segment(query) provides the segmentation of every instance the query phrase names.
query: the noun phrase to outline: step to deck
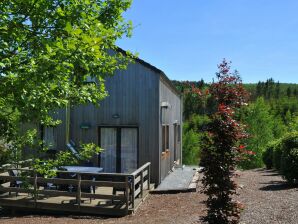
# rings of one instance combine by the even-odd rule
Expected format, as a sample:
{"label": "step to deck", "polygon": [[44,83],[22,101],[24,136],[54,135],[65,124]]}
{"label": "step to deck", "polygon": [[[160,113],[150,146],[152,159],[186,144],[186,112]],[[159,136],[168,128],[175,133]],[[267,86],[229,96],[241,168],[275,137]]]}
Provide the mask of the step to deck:
{"label": "step to deck", "polygon": [[197,184],[199,180],[199,167],[187,166],[182,166],[184,167],[179,167],[174,169],[162,182],[155,190],[151,191],[150,192],[150,193],[155,194],[167,194],[174,193],[191,192],[195,192],[197,188]]}

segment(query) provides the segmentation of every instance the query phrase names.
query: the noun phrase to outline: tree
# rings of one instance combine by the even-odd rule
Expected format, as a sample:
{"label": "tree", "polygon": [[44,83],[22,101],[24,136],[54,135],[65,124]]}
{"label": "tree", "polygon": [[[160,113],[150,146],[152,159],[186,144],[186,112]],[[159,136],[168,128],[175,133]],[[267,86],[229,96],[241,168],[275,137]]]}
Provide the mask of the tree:
{"label": "tree", "polygon": [[280,85],[279,80],[276,84],[275,93],[275,98],[278,99],[279,99],[280,95]]}
{"label": "tree", "polygon": [[270,115],[269,108],[266,104],[263,97],[259,97],[254,104],[251,104],[248,109],[248,112],[245,118],[244,118],[247,125],[247,130],[250,136],[246,141],[245,141],[247,145],[247,149],[255,153],[252,155],[247,155],[248,159],[241,162],[241,166],[246,169],[250,168],[263,167],[262,154],[268,143],[273,140],[274,134],[273,117]]}
{"label": "tree", "polygon": [[297,89],[295,88],[293,92],[293,94],[296,98],[298,94],[298,93]]}
{"label": "tree", "polygon": [[292,90],[290,86],[287,88],[287,96],[290,97],[291,97],[292,94]]}
{"label": "tree", "polygon": [[[0,78],[1,85],[0,94],[0,138],[16,146],[20,135],[19,123],[31,123],[49,125],[58,125],[59,121],[54,121],[48,112],[71,105],[92,103],[97,105],[107,94],[104,83],[105,77],[112,75],[115,70],[125,68],[131,57],[129,53],[125,55],[118,51],[115,42],[124,35],[131,36],[131,23],[122,18],[122,13],[130,7],[131,0],[3,0],[0,4]],[[85,84],[89,77],[96,79],[98,84]]]}
{"label": "tree", "polygon": [[295,116],[292,121],[291,126],[291,130],[294,131],[298,132],[298,116]]}
{"label": "tree", "polygon": [[203,140],[203,144],[201,162],[204,166],[203,170],[204,176],[202,180],[205,193],[209,196],[206,202],[208,209],[208,214],[205,220],[211,223],[237,223],[239,216],[239,205],[232,200],[232,196],[235,192],[237,186],[233,180],[235,167],[240,154],[244,152],[248,152],[243,145],[239,145],[239,141],[247,136],[242,126],[235,118],[235,113],[241,106],[245,105],[247,94],[242,85],[241,80],[237,72],[230,73],[230,64],[225,60],[218,66],[219,70],[217,74],[218,82],[213,83],[210,87],[210,94],[217,104],[217,111],[209,117],[211,121],[208,127],[208,131]]}
{"label": "tree", "polygon": [[191,129],[188,131],[184,131],[183,144],[183,162],[184,164],[193,165],[198,165],[199,161],[199,157],[200,149],[199,143],[200,137],[198,133]]}
{"label": "tree", "polygon": [[289,126],[292,120],[292,115],[290,110],[288,109],[286,112],[284,119],[286,125]]}
{"label": "tree", "polygon": [[209,121],[208,117],[203,115],[192,115],[189,120],[185,121],[183,124],[183,146],[182,144],[183,152],[183,161],[185,164],[192,165],[198,165],[199,163],[200,157],[201,147],[200,143],[203,136],[203,132],[206,125]]}

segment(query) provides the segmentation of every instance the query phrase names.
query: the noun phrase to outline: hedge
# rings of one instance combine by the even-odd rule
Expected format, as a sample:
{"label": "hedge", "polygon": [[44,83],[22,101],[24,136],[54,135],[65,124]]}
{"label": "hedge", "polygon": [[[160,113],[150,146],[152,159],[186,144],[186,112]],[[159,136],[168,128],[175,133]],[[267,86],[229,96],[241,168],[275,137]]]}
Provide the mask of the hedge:
{"label": "hedge", "polygon": [[262,155],[262,159],[267,169],[272,169],[273,167],[273,157],[275,142],[273,142],[269,144],[265,150]]}
{"label": "hedge", "polygon": [[282,152],[281,161],[280,166],[281,164],[280,170],[285,179],[291,183],[293,183],[298,182],[298,132],[294,132],[287,135],[282,139],[282,145],[281,143]]}

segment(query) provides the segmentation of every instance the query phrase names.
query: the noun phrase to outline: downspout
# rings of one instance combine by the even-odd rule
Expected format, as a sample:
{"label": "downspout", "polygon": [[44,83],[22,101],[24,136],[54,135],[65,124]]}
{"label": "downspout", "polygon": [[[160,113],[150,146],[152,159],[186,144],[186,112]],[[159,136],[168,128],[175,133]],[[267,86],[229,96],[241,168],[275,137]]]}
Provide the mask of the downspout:
{"label": "downspout", "polygon": [[79,154],[77,150],[76,151],[74,142],[71,141],[70,136],[70,115],[71,117],[70,108],[71,110],[69,102],[66,107],[66,120],[65,118],[66,122],[65,121],[66,125],[66,136],[65,140],[66,139],[65,143],[68,150],[72,153],[74,157],[77,157],[75,158],[79,160],[81,159]]}
{"label": "downspout", "polygon": [[65,108],[66,114],[66,139],[65,137],[66,142],[65,143],[66,145],[69,144],[70,140],[70,103],[68,102],[66,106],[66,110]]}

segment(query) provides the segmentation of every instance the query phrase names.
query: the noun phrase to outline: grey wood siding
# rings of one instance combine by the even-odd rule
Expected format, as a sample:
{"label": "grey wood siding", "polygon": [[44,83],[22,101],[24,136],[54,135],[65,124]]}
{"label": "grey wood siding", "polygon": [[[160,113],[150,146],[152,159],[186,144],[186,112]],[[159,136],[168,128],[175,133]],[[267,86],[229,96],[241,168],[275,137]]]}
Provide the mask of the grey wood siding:
{"label": "grey wood siding", "polygon": [[[159,139],[160,137],[159,144],[159,152],[161,156],[162,150],[162,122],[169,125],[169,151],[170,149],[169,155],[165,158],[160,157],[160,162],[161,166],[160,168],[161,176],[161,180],[166,176],[174,164],[174,124],[177,123],[182,126],[181,105],[181,98],[169,85],[166,80],[160,77],[160,98],[159,102],[160,106],[159,114],[160,112],[159,129],[159,134],[160,132]],[[161,109],[162,103],[168,103],[168,109]],[[180,161],[181,161],[181,143],[178,151],[180,152],[177,156]],[[166,113],[164,117],[164,113]]]}
{"label": "grey wood siding", "polygon": [[[92,142],[98,144],[98,128],[101,126],[109,126],[114,127],[125,126],[138,127],[138,144],[139,148],[138,155],[139,167],[147,162],[151,162],[151,181],[157,184],[167,175],[174,163],[174,124],[176,122],[182,126],[181,103],[180,95],[173,88],[169,81],[161,71],[143,61],[137,61],[128,66],[127,70],[117,71],[113,77],[107,78],[105,83],[109,96],[101,102],[99,107],[90,104],[76,106],[71,109],[70,128],[70,139],[78,145],[81,143],[88,143]],[[166,121],[169,125],[169,153],[166,159],[161,158],[162,148],[162,122],[161,103],[166,101],[169,105],[167,110]],[[59,149],[65,149],[65,111],[61,110],[56,114],[64,123],[57,128],[57,145]],[[81,124],[90,124],[90,129],[84,129],[81,128]],[[180,143],[178,158],[181,162],[181,145]],[[93,161],[97,166],[97,157]],[[112,115],[119,115],[117,119]]]}
{"label": "grey wood siding", "polygon": [[52,117],[55,119],[58,119],[62,121],[62,122],[56,129],[55,127],[54,137],[57,145],[57,149],[60,150],[64,150],[66,147],[66,122],[65,124],[66,117],[66,113],[64,109],[61,109],[54,113],[52,113]]}
{"label": "grey wood siding", "polygon": [[[105,83],[109,96],[101,102],[100,107],[96,107],[92,105],[82,105],[72,108],[71,113],[71,118],[70,137],[77,145],[81,142],[86,143],[91,142],[98,143],[98,126],[134,126],[139,128],[139,167],[147,162],[151,162],[152,171],[151,180],[156,183],[159,183],[159,138],[158,134],[159,106],[159,74],[137,62],[129,65],[127,70],[117,71],[113,77],[107,78]],[[79,128],[82,123],[87,123],[91,125],[91,128],[86,130]],[[118,114],[120,118],[113,118],[114,114]],[[64,147],[64,141],[61,146]]]}

